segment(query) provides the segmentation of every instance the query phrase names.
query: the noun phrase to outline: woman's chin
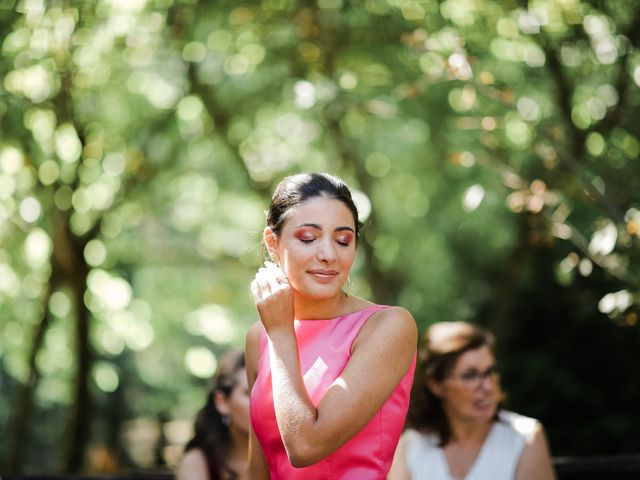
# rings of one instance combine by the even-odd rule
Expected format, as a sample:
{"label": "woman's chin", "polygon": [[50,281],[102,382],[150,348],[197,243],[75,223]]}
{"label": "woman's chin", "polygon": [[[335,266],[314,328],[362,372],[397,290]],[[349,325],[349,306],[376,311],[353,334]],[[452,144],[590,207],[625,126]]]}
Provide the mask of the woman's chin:
{"label": "woman's chin", "polygon": [[492,420],[495,415],[496,411],[496,407],[492,404],[493,405],[485,405],[475,406],[473,410],[474,410],[474,416],[480,419],[487,420]]}
{"label": "woman's chin", "polygon": [[342,290],[332,286],[324,285],[322,286],[303,286],[302,288],[298,288],[294,287],[295,294],[302,298],[312,301],[323,301],[332,299],[341,294]]}

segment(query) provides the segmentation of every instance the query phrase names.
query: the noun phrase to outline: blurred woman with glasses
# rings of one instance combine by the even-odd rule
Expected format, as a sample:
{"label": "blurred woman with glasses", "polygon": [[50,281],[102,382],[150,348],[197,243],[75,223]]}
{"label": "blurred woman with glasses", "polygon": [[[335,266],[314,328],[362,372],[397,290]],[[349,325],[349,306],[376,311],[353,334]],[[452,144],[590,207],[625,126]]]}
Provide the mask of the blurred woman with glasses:
{"label": "blurred woman with glasses", "polygon": [[443,322],[432,325],[426,332],[421,353],[421,366],[417,368],[409,419],[411,429],[406,430],[398,445],[388,480],[551,480],[555,478],[548,446],[542,426],[538,421],[500,408],[503,396],[493,351],[494,337],[488,331],[465,322]]}

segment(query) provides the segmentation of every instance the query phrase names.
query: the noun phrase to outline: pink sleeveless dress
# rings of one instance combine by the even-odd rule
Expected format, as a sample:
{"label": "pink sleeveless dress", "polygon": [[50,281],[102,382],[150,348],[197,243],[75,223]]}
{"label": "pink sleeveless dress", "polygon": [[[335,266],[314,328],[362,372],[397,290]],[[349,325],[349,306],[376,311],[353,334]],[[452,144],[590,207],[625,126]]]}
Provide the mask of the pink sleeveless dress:
{"label": "pink sleeveless dress", "polygon": [[[272,480],[318,480],[322,479],[351,480],[385,480],[405,421],[415,366],[415,354],[410,367],[390,396],[371,420],[362,430],[331,454],[317,463],[307,467],[295,468],[290,464],[279,433],[274,410],[267,336],[263,329],[261,335],[257,377],[251,393],[250,414],[253,429],[265,455]],[[318,404],[327,389],[342,372],[350,358],[352,345],[360,329],[372,314],[387,307],[379,305],[373,305],[362,310],[328,320],[295,320],[294,326],[298,344],[301,369],[307,391],[314,405]],[[370,372],[371,376],[375,376],[377,372]]]}

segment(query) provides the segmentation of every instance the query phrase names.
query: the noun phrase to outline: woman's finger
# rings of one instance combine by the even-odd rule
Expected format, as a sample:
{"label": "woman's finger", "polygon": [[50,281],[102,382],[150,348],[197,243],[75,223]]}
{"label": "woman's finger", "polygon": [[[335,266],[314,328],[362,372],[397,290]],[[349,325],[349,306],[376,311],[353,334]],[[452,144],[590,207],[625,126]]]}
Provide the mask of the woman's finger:
{"label": "woman's finger", "polygon": [[250,287],[254,301],[257,301],[262,299],[261,294],[261,290],[256,279],[255,281],[255,279],[251,282]]}
{"label": "woman's finger", "polygon": [[256,282],[258,289],[260,293],[260,298],[263,299],[267,297],[272,293],[273,289],[270,282],[269,282],[264,273],[259,270],[255,277],[254,282]]}
{"label": "woman's finger", "polygon": [[267,282],[269,286],[271,292],[274,292],[280,289],[281,284],[278,280],[273,272],[267,268],[261,267],[258,271],[256,278],[259,276]]}
{"label": "woman's finger", "polygon": [[265,264],[266,268],[275,276],[278,282],[279,283],[284,284],[288,283],[288,280],[281,268],[272,262],[266,261]]}

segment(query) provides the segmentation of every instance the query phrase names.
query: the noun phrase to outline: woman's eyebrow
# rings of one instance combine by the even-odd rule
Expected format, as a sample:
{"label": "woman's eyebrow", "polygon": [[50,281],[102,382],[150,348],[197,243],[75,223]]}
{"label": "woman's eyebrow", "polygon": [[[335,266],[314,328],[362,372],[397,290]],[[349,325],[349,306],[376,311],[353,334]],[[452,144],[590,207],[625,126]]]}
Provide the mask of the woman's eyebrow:
{"label": "woman's eyebrow", "polygon": [[305,223],[297,226],[296,228],[310,227],[318,230],[322,230],[322,229],[321,225],[312,223]]}
{"label": "woman's eyebrow", "polygon": [[[296,228],[310,227],[318,230],[322,230],[322,226],[318,224],[310,223],[305,223],[297,226]],[[355,233],[354,229],[352,227],[346,226],[341,226],[336,228],[335,227],[334,231],[351,231],[351,232]]]}

